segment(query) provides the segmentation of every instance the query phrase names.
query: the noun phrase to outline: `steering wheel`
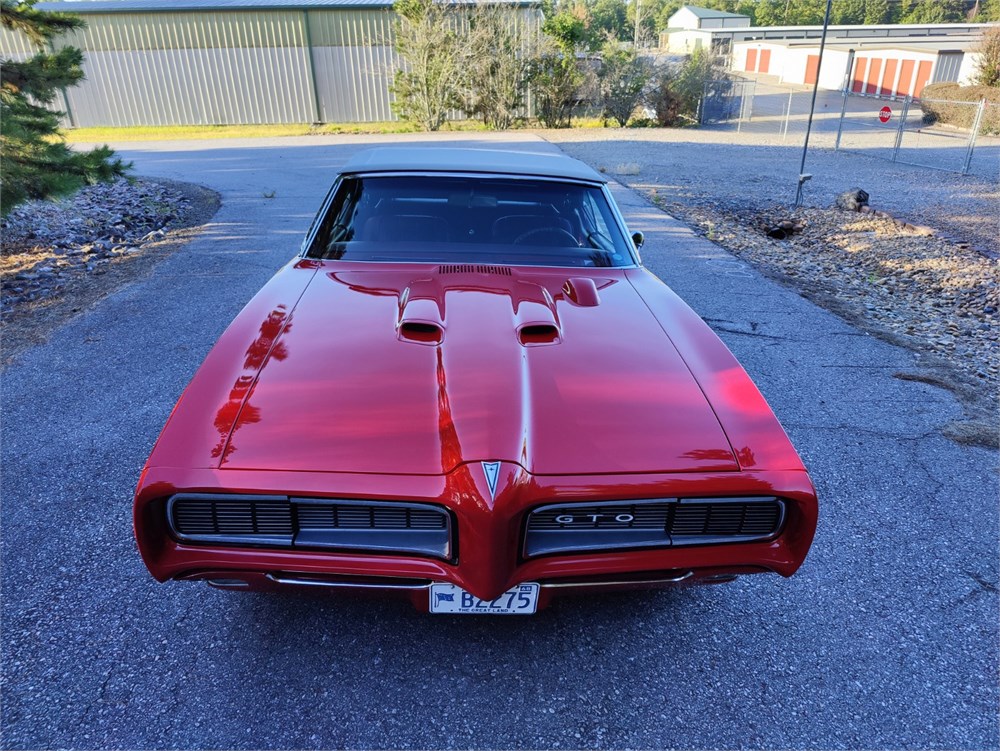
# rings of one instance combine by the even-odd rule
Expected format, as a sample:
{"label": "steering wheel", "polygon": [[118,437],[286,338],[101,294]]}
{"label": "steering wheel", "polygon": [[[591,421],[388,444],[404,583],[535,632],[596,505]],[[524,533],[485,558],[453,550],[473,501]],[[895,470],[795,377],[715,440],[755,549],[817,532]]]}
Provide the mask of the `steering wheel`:
{"label": "steering wheel", "polygon": [[[516,237],[513,241],[514,245],[524,244],[530,241],[531,244],[540,245],[548,247],[570,247],[579,248],[580,246],[575,236],[567,230],[557,227],[541,227],[529,230]],[[540,242],[534,238],[548,236],[549,241]],[[570,244],[565,244],[567,239]]]}

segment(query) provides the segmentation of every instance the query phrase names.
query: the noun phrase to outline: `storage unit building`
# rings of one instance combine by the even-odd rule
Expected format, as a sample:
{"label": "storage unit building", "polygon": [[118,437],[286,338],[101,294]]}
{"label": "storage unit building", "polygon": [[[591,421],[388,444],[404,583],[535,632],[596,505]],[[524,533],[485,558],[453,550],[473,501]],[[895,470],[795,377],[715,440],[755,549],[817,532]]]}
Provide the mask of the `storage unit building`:
{"label": "storage unit building", "polygon": [[831,90],[846,88],[854,93],[908,97],[919,97],[926,85],[933,82],[954,81],[965,84],[970,82],[975,64],[977,35],[965,35],[960,37],[928,37],[920,39],[898,39],[835,40],[827,42],[821,71],[819,64],[819,45],[815,40],[794,41],[790,40],[746,41],[735,43],[732,56],[732,70],[743,73],[773,75],[782,83],[813,85],[820,74],[819,87]]}

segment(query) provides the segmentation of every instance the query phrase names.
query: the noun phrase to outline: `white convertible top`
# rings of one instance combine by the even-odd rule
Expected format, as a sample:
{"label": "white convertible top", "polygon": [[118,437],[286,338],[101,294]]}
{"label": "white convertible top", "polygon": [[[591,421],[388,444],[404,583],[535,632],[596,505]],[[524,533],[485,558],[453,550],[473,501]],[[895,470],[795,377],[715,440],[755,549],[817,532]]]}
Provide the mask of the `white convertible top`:
{"label": "white convertible top", "polygon": [[468,148],[418,147],[408,146],[367,149],[354,155],[341,170],[341,174],[367,174],[381,172],[436,172],[483,173],[513,175],[524,175],[570,179],[605,184],[607,179],[584,163],[558,152],[546,152]]}

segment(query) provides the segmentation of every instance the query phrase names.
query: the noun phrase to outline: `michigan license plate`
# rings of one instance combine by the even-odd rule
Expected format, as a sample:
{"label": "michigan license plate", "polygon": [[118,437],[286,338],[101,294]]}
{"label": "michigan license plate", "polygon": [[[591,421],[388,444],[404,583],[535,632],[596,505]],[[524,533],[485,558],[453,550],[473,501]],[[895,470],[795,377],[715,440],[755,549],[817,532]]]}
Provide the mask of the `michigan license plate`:
{"label": "michigan license plate", "polygon": [[434,583],[430,589],[430,613],[511,615],[532,614],[536,612],[539,587],[538,583],[522,583],[517,585],[493,600],[482,600],[467,592],[456,585],[448,583]]}

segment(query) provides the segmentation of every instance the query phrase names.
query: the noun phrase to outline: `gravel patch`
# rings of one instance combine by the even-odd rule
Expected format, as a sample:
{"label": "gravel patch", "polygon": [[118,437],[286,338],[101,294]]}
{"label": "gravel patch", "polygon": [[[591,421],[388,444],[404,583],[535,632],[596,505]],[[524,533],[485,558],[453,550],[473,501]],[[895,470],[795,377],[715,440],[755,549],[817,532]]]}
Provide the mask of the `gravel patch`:
{"label": "gravel patch", "polygon": [[[714,158],[704,152],[705,144],[660,143],[651,137],[641,144],[627,142],[628,131],[617,131],[615,141],[560,143],[564,149],[641,192],[663,210],[690,225],[706,237],[866,331],[920,353],[923,373],[901,373],[898,377],[923,380],[954,390],[966,408],[966,419],[948,426],[945,433],[961,442],[997,446],[996,410],[1000,379],[1000,330],[997,326],[1000,303],[1000,257],[983,248],[982,221],[997,222],[997,190],[976,178],[953,176],[968,183],[967,192],[981,195],[978,208],[956,199],[956,209],[943,215],[953,177],[909,168],[880,190],[893,200],[871,199],[877,210],[892,204],[896,212],[860,213],[816,206],[818,200],[830,206],[837,194],[853,186],[871,186],[853,167],[860,161],[874,162],[865,169],[879,170],[886,166],[877,160],[821,152],[822,177],[817,173],[808,197],[812,205],[793,211],[786,198],[790,153],[780,161],[766,148],[713,144]],[[785,239],[771,239],[766,232],[781,223],[803,227]],[[725,158],[726,150],[741,149],[740,162]],[[937,206],[939,211],[916,211],[919,202]],[[842,171],[825,163],[846,156]],[[697,134],[706,140],[725,134]],[[798,160],[791,160],[791,171],[797,172]],[[663,138],[675,138],[676,133],[661,133]],[[988,239],[996,245],[996,232]]]}
{"label": "gravel patch", "polygon": [[0,224],[0,313],[3,317],[4,364],[26,347],[43,340],[58,325],[148,269],[149,263],[183,245],[218,209],[219,197],[212,191],[193,185],[169,180],[123,179],[87,187],[61,201],[30,201],[15,208]]}
{"label": "gravel patch", "polygon": [[[667,202],[725,208],[768,210],[776,206],[788,207],[794,201],[803,140],[748,133],[687,129],[578,129],[538,131],[540,135],[570,154],[612,174],[619,165],[639,164],[640,172],[620,177],[630,187],[647,190],[654,187]],[[831,149],[835,133],[813,133],[805,171],[814,177],[805,185],[805,205],[817,207],[830,207],[839,193],[858,185],[870,194],[872,206],[915,225],[930,225],[944,236],[968,245],[994,258],[1000,258],[1000,139],[982,139],[976,153],[977,163],[991,166],[978,175],[963,175],[896,163],[853,152],[836,152]]]}

